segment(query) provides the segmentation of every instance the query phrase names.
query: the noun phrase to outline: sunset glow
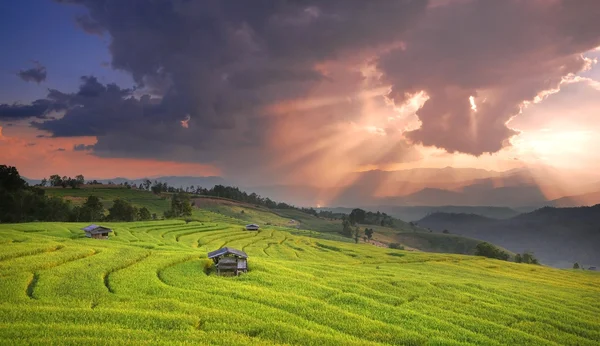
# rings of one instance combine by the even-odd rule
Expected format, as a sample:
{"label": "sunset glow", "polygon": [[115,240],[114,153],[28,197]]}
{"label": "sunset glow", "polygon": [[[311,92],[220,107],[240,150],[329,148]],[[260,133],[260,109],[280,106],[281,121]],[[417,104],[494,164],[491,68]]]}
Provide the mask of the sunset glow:
{"label": "sunset glow", "polygon": [[[21,71],[5,81],[2,87],[9,92],[14,84],[22,93],[5,95],[0,104],[0,161],[18,166],[25,176],[36,179],[55,174],[81,174],[96,178],[184,175],[198,176],[217,175],[242,186],[288,185],[317,187],[323,191],[322,205],[355,184],[371,171],[394,171],[449,167],[504,172],[542,167],[563,172],[544,179],[544,184],[567,184],[571,177],[600,169],[598,152],[600,125],[597,115],[600,103],[599,37],[552,24],[560,22],[571,23],[578,9],[563,13],[562,2],[497,3],[497,12],[512,15],[521,40],[513,45],[514,36],[504,36],[506,23],[496,23],[503,28],[480,27],[490,13],[479,1],[438,1],[405,9],[399,18],[379,18],[382,12],[399,10],[380,3],[377,14],[358,22],[353,11],[335,5],[271,9],[263,26],[251,21],[214,18],[215,22],[228,23],[215,28],[220,44],[197,47],[179,46],[173,38],[203,31],[193,21],[181,20],[183,32],[159,33],[138,18],[129,6],[119,7],[120,17],[133,20],[126,33],[114,26],[113,14],[86,5],[74,7],[90,13],[103,36],[71,27],[103,60],[86,58],[91,71],[73,77],[69,63],[43,55],[27,68],[6,63],[5,70]],[[418,177],[396,179],[390,173],[370,186],[367,193],[376,196],[404,195],[426,187],[457,189],[450,182],[417,184]],[[178,6],[175,17],[189,10],[190,16],[202,14],[203,7]],[[142,50],[132,39],[140,36],[150,45]],[[323,36],[318,25],[329,28],[330,34]],[[29,57],[14,51],[24,65]],[[539,32],[549,32],[550,38],[539,38]],[[55,4],[57,11],[72,7]]]}

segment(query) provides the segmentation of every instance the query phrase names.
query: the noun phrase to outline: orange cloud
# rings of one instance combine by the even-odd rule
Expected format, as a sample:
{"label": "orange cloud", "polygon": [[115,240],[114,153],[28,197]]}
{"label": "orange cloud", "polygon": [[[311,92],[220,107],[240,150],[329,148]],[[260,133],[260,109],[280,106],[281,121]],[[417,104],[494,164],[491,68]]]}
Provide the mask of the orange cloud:
{"label": "orange cloud", "polygon": [[112,178],[116,177],[137,178],[169,175],[212,176],[221,174],[220,170],[214,166],[205,164],[141,159],[109,158],[98,157],[83,151],[73,151],[74,146],[78,144],[90,145],[96,142],[95,137],[50,138],[37,138],[34,132],[27,128],[17,127],[11,134],[7,134],[8,130],[0,127],[0,162],[17,167],[22,175],[34,179],[39,179],[55,174],[71,176],[82,174],[88,178]]}

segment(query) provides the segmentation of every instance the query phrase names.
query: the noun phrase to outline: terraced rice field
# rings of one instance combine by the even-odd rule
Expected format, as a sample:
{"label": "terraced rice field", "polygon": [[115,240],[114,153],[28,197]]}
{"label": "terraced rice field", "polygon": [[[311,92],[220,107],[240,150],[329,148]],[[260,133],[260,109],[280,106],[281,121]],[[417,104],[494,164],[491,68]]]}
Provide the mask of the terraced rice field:
{"label": "terraced rice field", "polygon": [[[311,344],[374,345],[389,344],[412,345],[598,345],[600,341],[600,275],[590,272],[561,270],[467,256],[409,252],[295,236],[282,229],[266,229],[259,232],[246,232],[239,226],[208,218],[203,222],[170,221],[108,224],[116,231],[108,241],[83,238],[79,229],[83,224],[57,223],[37,223],[0,226],[0,344],[212,344]],[[223,246],[241,248],[249,254],[249,274],[229,279],[205,274],[207,252]]]}

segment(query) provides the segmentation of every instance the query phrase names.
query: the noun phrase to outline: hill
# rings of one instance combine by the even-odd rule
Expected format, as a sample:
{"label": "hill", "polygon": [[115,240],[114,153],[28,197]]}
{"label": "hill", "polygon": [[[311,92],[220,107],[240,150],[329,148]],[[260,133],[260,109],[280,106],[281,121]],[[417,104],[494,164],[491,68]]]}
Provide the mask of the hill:
{"label": "hill", "polygon": [[[350,238],[343,237],[339,234],[342,228],[341,220],[336,220],[319,217],[294,209],[270,209],[263,207],[221,198],[205,197],[194,199],[196,207],[233,218],[260,224],[296,228],[293,233],[348,242],[352,242]],[[362,229],[371,227],[374,231],[371,243],[382,246],[386,246],[392,243],[398,243],[409,249],[432,252],[463,254],[473,254],[477,245],[482,241],[456,235],[452,236],[431,234],[429,230],[410,224],[398,219],[393,219],[393,226],[387,227],[369,224],[357,225]]]}
{"label": "hill", "polygon": [[[241,227],[206,218],[200,222],[165,221],[107,224],[116,231],[108,241],[84,238],[79,228],[84,224],[54,223],[0,224],[0,344],[37,344],[56,339],[66,344],[254,344],[333,344],[356,345],[400,344],[445,344],[596,345],[600,340],[600,321],[594,317],[600,309],[600,275],[586,271],[568,271],[470,256],[416,253],[295,236],[281,228],[267,228],[259,232],[245,232]],[[242,249],[249,254],[249,273],[238,277],[217,277],[204,271],[210,263],[206,257],[207,252],[223,246]]]}
{"label": "hill", "polygon": [[438,232],[447,228],[451,233],[488,241],[516,252],[531,251],[545,264],[561,267],[571,267],[574,262],[597,266],[600,262],[600,204],[592,207],[564,208],[554,208],[548,207],[507,219],[501,220],[482,217],[477,215],[437,213],[427,216],[417,223],[422,226],[430,228]]}
{"label": "hill", "polygon": [[[333,220],[315,216],[296,209],[271,209],[266,207],[224,198],[209,196],[194,196],[192,200],[194,204],[192,218],[201,218],[211,214],[211,218],[218,217],[221,221],[241,225],[252,223],[257,223],[263,226],[289,227],[295,234],[347,242],[354,241],[349,238],[339,235],[342,228],[341,220]],[[372,243],[382,246],[386,246],[391,243],[399,243],[409,249],[436,252],[464,254],[472,254],[476,245],[480,241],[463,237],[442,237],[432,242],[430,238],[435,236],[430,234],[428,230],[414,226],[395,218],[393,228],[369,225],[360,225],[361,229],[368,227],[374,230]],[[110,208],[114,199],[119,198],[127,201],[139,208],[145,207],[160,218],[170,206],[169,194],[156,195],[148,191],[127,188],[120,186],[98,185],[85,185],[81,188],[76,189],[66,188],[45,188],[46,194],[53,196],[57,196],[70,200],[76,205],[83,203],[88,196],[93,195],[99,197],[105,208]]]}
{"label": "hill", "polygon": [[568,196],[553,200],[546,204],[550,206],[559,207],[569,207],[586,206],[590,206],[600,204],[600,190],[595,192],[578,195]]}
{"label": "hill", "polygon": [[125,187],[105,185],[83,185],[82,188],[73,189],[69,188],[44,188],[46,195],[60,197],[72,201],[73,204],[78,205],[84,203],[88,196],[93,195],[99,198],[103,204],[107,209],[111,207],[114,200],[118,198],[125,200],[138,207],[146,207],[152,213],[160,215],[170,207],[169,199],[165,196],[156,195],[150,192],[136,189],[129,189]]}
{"label": "hill", "polygon": [[[521,213],[508,207],[477,206],[442,205],[438,206],[404,206],[380,205],[371,207],[362,207],[363,209],[371,211],[379,211],[387,213],[394,217],[408,221],[418,221],[426,216],[437,212],[475,214],[487,217],[501,219],[513,217]],[[324,210],[349,214],[352,208],[319,208],[319,210]]]}

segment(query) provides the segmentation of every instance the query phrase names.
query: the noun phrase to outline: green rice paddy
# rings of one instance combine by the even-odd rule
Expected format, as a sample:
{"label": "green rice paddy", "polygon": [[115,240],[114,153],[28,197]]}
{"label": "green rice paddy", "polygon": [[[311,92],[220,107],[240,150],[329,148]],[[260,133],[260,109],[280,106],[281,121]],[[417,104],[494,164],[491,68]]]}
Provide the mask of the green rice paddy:
{"label": "green rice paddy", "polygon": [[[259,232],[247,232],[240,226],[207,212],[201,222],[165,221],[109,224],[115,231],[107,241],[84,238],[80,229],[84,224],[60,223],[0,224],[0,344],[192,344],[229,345],[248,344],[381,345],[598,345],[600,341],[600,275],[594,272],[562,270],[468,256],[400,251],[363,244],[353,244],[293,235],[282,228],[265,229]],[[207,252],[227,245],[243,250],[249,254],[249,273],[238,277],[219,277],[205,274]]]}

